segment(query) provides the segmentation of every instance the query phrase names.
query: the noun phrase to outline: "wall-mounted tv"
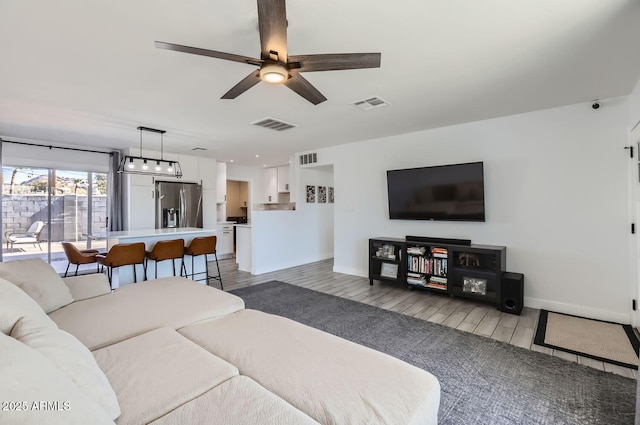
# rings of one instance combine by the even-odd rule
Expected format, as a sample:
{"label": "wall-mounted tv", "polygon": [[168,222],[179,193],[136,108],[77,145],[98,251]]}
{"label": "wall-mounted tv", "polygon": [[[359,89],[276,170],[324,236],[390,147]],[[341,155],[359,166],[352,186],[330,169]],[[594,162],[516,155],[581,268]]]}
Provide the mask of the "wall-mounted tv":
{"label": "wall-mounted tv", "polygon": [[389,209],[389,219],[425,220],[485,221],[483,162],[468,163],[387,171],[387,178]]}

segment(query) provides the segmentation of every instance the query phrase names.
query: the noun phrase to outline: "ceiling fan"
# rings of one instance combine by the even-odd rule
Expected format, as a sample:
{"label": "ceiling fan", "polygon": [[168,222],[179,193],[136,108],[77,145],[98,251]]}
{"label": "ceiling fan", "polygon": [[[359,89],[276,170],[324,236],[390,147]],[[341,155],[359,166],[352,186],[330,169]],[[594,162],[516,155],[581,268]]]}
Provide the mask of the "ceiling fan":
{"label": "ceiling fan", "polygon": [[381,53],[351,53],[302,55],[288,56],[287,47],[287,25],[285,0],[257,0],[259,32],[261,47],[260,59],[223,52],[156,41],[154,45],[158,48],[245,63],[260,67],[252,72],[222,96],[222,99],[233,99],[261,81],[276,84],[280,82],[315,105],[327,100],[309,81],[302,77],[301,72],[307,72],[371,68],[380,67]]}

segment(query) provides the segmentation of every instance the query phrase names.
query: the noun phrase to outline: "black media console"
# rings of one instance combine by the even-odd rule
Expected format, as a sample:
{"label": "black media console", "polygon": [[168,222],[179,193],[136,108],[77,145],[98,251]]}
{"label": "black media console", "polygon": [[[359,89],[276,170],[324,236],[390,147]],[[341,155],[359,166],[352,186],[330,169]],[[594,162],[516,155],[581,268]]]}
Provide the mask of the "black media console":
{"label": "black media console", "polygon": [[[419,288],[492,303],[500,310],[503,303],[501,295],[502,280],[506,264],[506,246],[474,245],[469,240],[408,236],[404,239],[380,237],[369,240],[369,277],[371,286],[375,280],[401,283],[410,288]],[[513,312],[519,315],[521,306]]]}

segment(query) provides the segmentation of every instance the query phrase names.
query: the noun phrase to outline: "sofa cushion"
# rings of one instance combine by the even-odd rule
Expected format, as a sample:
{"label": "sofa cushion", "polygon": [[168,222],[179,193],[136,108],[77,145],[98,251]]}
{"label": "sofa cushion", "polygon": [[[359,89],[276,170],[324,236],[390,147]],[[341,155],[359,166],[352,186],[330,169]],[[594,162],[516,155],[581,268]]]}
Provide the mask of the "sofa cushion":
{"label": "sofa cushion", "polygon": [[122,412],[118,420],[118,425],[147,423],[198,397],[223,382],[239,374],[236,367],[211,354],[179,334],[174,329],[161,328],[95,351],[94,356],[118,395]]}
{"label": "sofa cushion", "polygon": [[103,274],[95,273],[86,275],[68,277],[62,279],[65,284],[69,289],[74,300],[79,301],[111,293],[111,288],[107,276]]}
{"label": "sofa cushion", "polygon": [[91,352],[70,334],[55,327],[43,327],[39,329],[35,329],[31,326],[24,319],[20,319],[13,328],[11,336],[31,348],[43,354],[56,366],[81,390],[104,409],[114,421],[120,414],[120,409],[116,395],[103,371],[99,367]]}
{"label": "sofa cushion", "polygon": [[216,355],[237,366],[241,374],[249,377],[321,423],[412,424],[436,424],[440,393],[440,387],[436,378],[423,370],[390,356],[285,318],[252,310],[242,310],[215,321],[188,326],[179,332]]}
{"label": "sofa cushion", "polygon": [[68,288],[52,267],[40,258],[33,258],[31,259],[19,260],[4,262],[0,262],[0,277],[9,281],[19,287],[36,301],[46,313],[56,310],[74,301]]}
{"label": "sofa cushion", "polygon": [[103,409],[87,396],[41,353],[6,335],[0,333],[0,351],[2,358],[0,365],[0,399],[3,403],[0,412],[0,423],[21,425],[52,424],[68,425],[105,424],[114,424]]}
{"label": "sofa cushion", "polygon": [[91,351],[161,327],[170,327],[175,329],[204,320],[221,316],[244,308],[244,301],[237,296],[179,277],[169,277],[125,286],[110,294],[73,303],[51,313],[50,316],[59,327],[74,335]]}
{"label": "sofa cushion", "polygon": [[292,425],[319,424],[305,414],[245,376],[238,376],[228,380],[187,404],[183,405],[152,423],[154,425],[174,425],[178,424],[201,425],[258,424],[263,425]]}
{"label": "sofa cushion", "polygon": [[56,324],[46,315],[38,303],[17,286],[6,280],[0,278],[0,332],[9,335],[18,321],[22,319],[22,325],[24,330],[33,330],[45,328],[57,328]]}

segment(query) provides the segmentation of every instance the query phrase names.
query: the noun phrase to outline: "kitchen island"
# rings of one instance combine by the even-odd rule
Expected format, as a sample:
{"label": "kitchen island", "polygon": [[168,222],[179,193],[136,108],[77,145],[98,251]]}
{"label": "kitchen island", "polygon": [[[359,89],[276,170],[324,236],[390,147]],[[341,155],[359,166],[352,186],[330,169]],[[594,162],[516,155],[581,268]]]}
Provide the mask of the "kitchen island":
{"label": "kitchen island", "polygon": [[[215,235],[215,230],[199,228],[186,227],[184,228],[170,228],[107,232],[104,236],[107,240],[107,249],[116,244],[123,244],[139,242],[144,242],[147,251],[151,250],[156,242],[161,240],[184,239],[186,247],[195,237],[210,236]],[[134,283],[133,266],[124,266],[113,269],[112,287],[117,288],[123,285]],[[187,270],[187,274],[198,273],[205,273],[204,255],[200,258],[196,258],[194,265],[194,270],[191,270],[191,261],[185,261],[185,265]],[[173,275],[173,269],[170,260],[158,262],[158,277],[165,277]],[[144,275],[143,267],[138,265],[136,270],[138,281],[142,281]],[[155,268],[152,266],[147,269],[148,274],[147,279],[155,279]],[[176,273],[178,274],[181,264],[180,260],[176,260]],[[203,278],[204,274],[195,276],[197,278]],[[201,283],[207,283],[203,279]]]}

